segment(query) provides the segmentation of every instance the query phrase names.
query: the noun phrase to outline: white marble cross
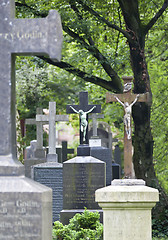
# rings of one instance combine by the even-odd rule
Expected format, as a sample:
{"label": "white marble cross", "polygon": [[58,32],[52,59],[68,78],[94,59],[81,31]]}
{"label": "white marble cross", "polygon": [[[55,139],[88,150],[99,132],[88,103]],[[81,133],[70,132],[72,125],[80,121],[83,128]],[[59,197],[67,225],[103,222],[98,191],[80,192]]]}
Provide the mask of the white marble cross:
{"label": "white marble cross", "polygon": [[69,116],[67,115],[56,115],[56,102],[49,102],[49,115],[36,115],[36,121],[39,122],[45,123],[49,123],[49,151],[47,155],[47,161],[57,161],[56,146],[56,122],[61,121],[69,121]]}

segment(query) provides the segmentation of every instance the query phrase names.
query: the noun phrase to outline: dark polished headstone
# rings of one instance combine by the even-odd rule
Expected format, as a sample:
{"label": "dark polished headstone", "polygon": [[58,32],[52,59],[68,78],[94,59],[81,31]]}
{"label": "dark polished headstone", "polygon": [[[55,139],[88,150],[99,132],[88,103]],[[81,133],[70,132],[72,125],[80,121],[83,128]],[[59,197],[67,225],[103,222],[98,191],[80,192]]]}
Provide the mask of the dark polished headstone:
{"label": "dark polished headstone", "polygon": [[116,179],[120,179],[121,178],[121,174],[120,165],[114,162],[112,164],[112,180]]}
{"label": "dark polished headstone", "polygon": [[91,147],[91,156],[92,156],[100,160],[105,162],[106,164],[106,186],[111,185],[112,177],[112,167],[111,169],[112,161],[112,149],[107,148],[99,146],[100,147]]}
{"label": "dark polished headstone", "polygon": [[[81,155],[74,158],[63,163],[63,209],[61,212],[61,222],[64,224],[68,224],[70,218],[74,216],[77,212],[82,213],[85,207],[89,210],[92,211],[98,210],[101,214],[101,221],[102,219],[102,211],[98,205],[95,201],[95,191],[99,188],[105,187],[105,163],[91,156],[81,156]],[[79,146],[78,151],[79,155],[82,152],[89,152],[89,147],[85,145],[82,151],[82,146]]]}
{"label": "dark polished headstone", "polygon": [[36,165],[32,167],[33,169],[32,171],[33,179],[38,182],[45,185],[46,186],[51,188],[53,192],[53,222],[61,220],[60,219],[60,212],[63,208],[63,171],[62,164],[61,164],[57,162],[47,162],[45,163]]}

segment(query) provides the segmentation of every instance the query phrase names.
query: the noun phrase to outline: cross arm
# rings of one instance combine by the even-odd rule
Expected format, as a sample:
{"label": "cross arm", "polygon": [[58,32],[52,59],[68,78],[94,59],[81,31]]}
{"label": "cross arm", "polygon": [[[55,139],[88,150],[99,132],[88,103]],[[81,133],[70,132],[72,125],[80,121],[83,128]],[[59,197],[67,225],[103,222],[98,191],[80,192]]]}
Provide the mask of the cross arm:
{"label": "cross arm", "polygon": [[[49,120],[49,115],[36,115],[36,121],[38,122],[42,122],[44,124],[48,124]],[[64,121],[62,122],[66,121],[65,122],[69,121],[69,116],[67,115],[55,115],[55,121]]]}
{"label": "cross arm", "polygon": [[51,58],[60,61],[61,57],[62,39],[63,39],[62,32],[62,27],[60,17],[57,11],[53,10],[50,10],[49,14],[46,18],[32,19],[14,19],[13,22],[13,31],[10,35],[10,38],[12,38],[13,45],[12,49],[13,53],[16,53],[22,55],[31,55],[35,54],[40,55],[47,55]]}
{"label": "cross arm", "polygon": [[[128,102],[129,104],[133,102],[138,94],[132,94],[128,95],[124,94],[112,94],[108,92],[106,94],[106,103],[114,102],[118,102],[116,98],[114,97],[117,96],[120,100],[120,101],[124,102]],[[148,93],[139,94],[139,96],[137,102],[145,102],[149,103],[151,101],[150,96],[151,95],[147,92]]]}
{"label": "cross arm", "polygon": [[26,125],[32,125],[36,124],[36,119],[26,119],[25,122]]}

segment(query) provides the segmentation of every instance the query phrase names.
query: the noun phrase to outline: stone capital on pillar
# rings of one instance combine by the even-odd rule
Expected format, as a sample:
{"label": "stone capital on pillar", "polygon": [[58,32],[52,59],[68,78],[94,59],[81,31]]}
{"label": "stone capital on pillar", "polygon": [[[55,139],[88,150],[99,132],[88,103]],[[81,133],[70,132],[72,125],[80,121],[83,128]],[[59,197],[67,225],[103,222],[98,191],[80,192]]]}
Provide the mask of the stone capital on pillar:
{"label": "stone capital on pillar", "polygon": [[145,186],[145,182],[143,180],[127,179],[113,181],[111,186],[110,186],[96,190],[96,200],[103,211],[104,233],[104,240],[114,240],[118,239],[127,240],[152,240],[151,221],[151,210],[159,200],[159,194],[157,189],[152,188]]}

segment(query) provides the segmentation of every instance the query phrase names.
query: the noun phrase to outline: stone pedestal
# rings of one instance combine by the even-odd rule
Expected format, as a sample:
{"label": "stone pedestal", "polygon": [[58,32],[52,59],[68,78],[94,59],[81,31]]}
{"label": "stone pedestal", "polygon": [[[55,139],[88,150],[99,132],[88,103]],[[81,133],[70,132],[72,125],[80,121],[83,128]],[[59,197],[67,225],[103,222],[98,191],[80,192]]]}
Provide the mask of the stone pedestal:
{"label": "stone pedestal", "polygon": [[22,175],[23,176],[10,176],[0,177],[0,239],[5,240],[40,240],[52,240],[52,190],[47,187],[35,182],[28,178],[26,178]]}
{"label": "stone pedestal", "polygon": [[116,180],[112,181],[112,185],[98,190],[96,192],[96,201],[103,210],[104,236],[104,240],[141,240],[152,240],[151,227],[151,210],[159,199],[159,195],[158,190],[145,186],[145,182],[142,180],[126,179],[124,180]]}
{"label": "stone pedestal", "polygon": [[[62,177],[63,171],[62,164],[54,161],[52,162],[48,162],[40,164],[33,166],[32,172],[33,178],[34,180],[51,188],[53,192],[53,222],[61,220],[60,219],[60,212],[63,208],[63,175]],[[54,157],[52,156],[50,155],[50,157]]]}
{"label": "stone pedestal", "polygon": [[88,155],[90,152],[90,148],[87,146],[79,146],[77,152],[78,156],[74,158],[63,163],[63,210],[61,213],[61,221],[64,225],[69,223],[69,219],[73,217],[77,213],[83,213],[85,206],[89,211],[94,211],[96,210],[102,213],[102,211],[98,205],[95,201],[95,190],[101,187],[105,187],[105,163],[93,157]]}

